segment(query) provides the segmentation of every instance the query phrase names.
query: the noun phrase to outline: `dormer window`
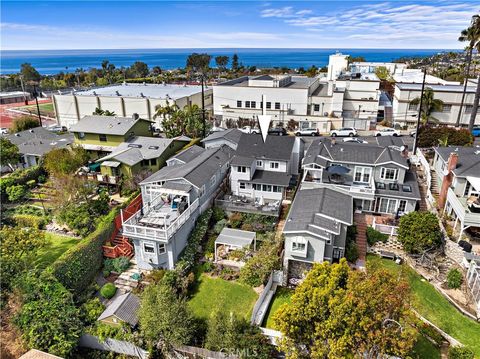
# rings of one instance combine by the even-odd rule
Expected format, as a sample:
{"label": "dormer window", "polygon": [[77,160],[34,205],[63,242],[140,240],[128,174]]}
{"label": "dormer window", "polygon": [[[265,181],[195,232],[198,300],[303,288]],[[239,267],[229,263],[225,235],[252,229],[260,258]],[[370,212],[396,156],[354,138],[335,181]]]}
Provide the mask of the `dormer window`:
{"label": "dormer window", "polygon": [[398,178],[398,169],[381,167],[381,174],[380,178],[386,180],[397,180]]}
{"label": "dormer window", "polygon": [[306,238],[299,236],[297,236],[292,238],[291,247],[291,251],[293,255],[302,256],[302,257],[306,257],[307,253],[308,242]]}
{"label": "dormer window", "polygon": [[244,173],[248,172],[247,171],[245,166],[237,166],[237,172]]}

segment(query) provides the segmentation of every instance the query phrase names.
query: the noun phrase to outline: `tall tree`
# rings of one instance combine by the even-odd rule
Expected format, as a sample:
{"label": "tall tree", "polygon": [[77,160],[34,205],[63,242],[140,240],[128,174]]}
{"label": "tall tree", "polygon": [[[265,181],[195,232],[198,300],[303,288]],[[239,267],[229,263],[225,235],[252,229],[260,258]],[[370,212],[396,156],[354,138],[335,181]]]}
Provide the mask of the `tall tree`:
{"label": "tall tree", "polygon": [[239,58],[237,54],[234,54],[232,58],[232,69],[234,72],[238,71],[239,67]]}
{"label": "tall tree", "polygon": [[275,327],[285,335],[280,341],[280,349],[285,352],[287,358],[350,358],[354,357],[377,358],[389,355],[405,357],[413,345],[414,330],[410,325],[410,291],[406,281],[385,270],[377,268],[367,268],[367,272],[355,271],[349,268],[345,259],[338,264],[315,264],[303,283],[298,286],[289,303],[282,306],[274,316]]}
{"label": "tall tree", "polygon": [[60,148],[54,149],[49,152],[45,155],[44,162],[44,167],[51,175],[56,177],[64,175],[72,175],[76,170],[87,162],[89,158],[89,156],[85,149],[79,146],[77,146],[70,149],[64,148]]}
{"label": "tall tree", "polygon": [[193,337],[195,326],[191,324],[195,321],[187,305],[186,299],[182,297],[178,297],[172,288],[162,283],[148,286],[143,293],[140,307],[138,315],[139,317],[140,329],[144,336],[151,346],[153,346],[165,353],[170,351],[172,345],[188,344]]}
{"label": "tall tree", "polygon": [[133,77],[138,78],[142,78],[147,76],[149,72],[149,69],[147,64],[143,62],[139,61],[136,61],[135,63],[131,65],[130,70],[131,73]]}
{"label": "tall tree", "polygon": [[226,67],[227,66],[229,61],[229,57],[227,56],[216,56],[215,59],[216,66],[221,70],[224,71]]}
{"label": "tall tree", "polygon": [[[435,98],[433,88],[427,87],[424,92],[423,96],[421,114],[422,123],[425,125],[431,122],[438,122],[438,120],[434,117],[432,115],[433,112],[438,112],[442,111],[444,105],[443,101]],[[418,98],[413,99],[410,103],[414,105],[420,105],[420,97],[416,97]]]}
{"label": "tall tree", "polygon": [[38,82],[41,80],[41,76],[39,72],[29,63],[23,63],[21,66],[20,73],[23,79],[23,81],[27,82],[31,81]]}
{"label": "tall tree", "polygon": [[12,166],[17,164],[20,160],[19,148],[8,139],[2,136],[0,139],[0,145],[1,151],[0,162],[2,166],[9,166],[13,170]]}
{"label": "tall tree", "polygon": [[465,69],[464,87],[461,99],[460,106],[456,122],[456,127],[460,126],[461,118],[463,114],[462,111],[466,94],[467,88],[467,83],[469,78],[472,59],[472,54],[474,49],[479,47],[480,41],[480,26],[478,18],[473,18],[471,26],[469,28],[462,30],[461,34],[458,40],[462,42],[468,42],[466,49],[467,53],[466,58],[467,61]]}
{"label": "tall tree", "polygon": [[200,74],[204,75],[208,72],[211,59],[211,55],[205,53],[201,54],[197,53],[192,53],[192,54],[188,56],[186,63],[186,67],[196,73],[200,73]]}

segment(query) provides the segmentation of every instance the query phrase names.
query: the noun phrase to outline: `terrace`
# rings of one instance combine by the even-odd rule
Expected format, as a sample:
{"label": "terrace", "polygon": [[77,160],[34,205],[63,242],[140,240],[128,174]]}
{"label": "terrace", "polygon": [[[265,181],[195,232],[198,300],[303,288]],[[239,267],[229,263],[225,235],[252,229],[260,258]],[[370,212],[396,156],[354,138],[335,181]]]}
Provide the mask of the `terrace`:
{"label": "terrace", "polygon": [[281,207],[281,201],[273,201],[255,200],[251,198],[244,196],[238,196],[231,194],[226,194],[223,199],[215,199],[215,205],[227,211],[234,212],[239,212],[257,214],[262,214],[274,216],[279,216]]}
{"label": "terrace", "polygon": [[128,237],[136,237],[144,239],[152,239],[167,242],[170,237],[187,221],[190,216],[198,207],[199,203],[198,198],[190,204],[190,197],[189,193],[176,190],[170,190],[167,188],[160,188],[161,192],[152,201],[148,202],[137,212],[130,218],[123,222],[123,234]]}

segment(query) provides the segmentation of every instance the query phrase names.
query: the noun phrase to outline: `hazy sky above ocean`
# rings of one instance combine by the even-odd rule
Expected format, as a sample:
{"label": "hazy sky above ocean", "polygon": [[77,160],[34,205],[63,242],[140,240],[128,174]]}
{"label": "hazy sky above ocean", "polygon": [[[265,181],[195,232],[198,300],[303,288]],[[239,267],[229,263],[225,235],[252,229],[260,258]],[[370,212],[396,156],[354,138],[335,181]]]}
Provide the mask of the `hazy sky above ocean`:
{"label": "hazy sky above ocean", "polygon": [[115,49],[176,48],[386,48],[430,49],[461,48],[465,45],[457,41],[460,31],[469,25],[471,16],[480,11],[480,0],[399,0],[381,1],[367,0],[345,1],[226,1],[211,1],[25,1],[1,1],[1,49]]}

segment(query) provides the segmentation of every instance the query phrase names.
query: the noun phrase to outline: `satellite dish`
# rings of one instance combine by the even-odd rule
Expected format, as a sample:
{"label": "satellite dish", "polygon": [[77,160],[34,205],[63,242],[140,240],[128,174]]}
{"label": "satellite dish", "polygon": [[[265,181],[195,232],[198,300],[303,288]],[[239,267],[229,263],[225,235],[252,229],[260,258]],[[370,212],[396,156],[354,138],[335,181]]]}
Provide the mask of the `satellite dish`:
{"label": "satellite dish", "polygon": [[402,152],[405,151],[405,146],[402,145],[400,148],[401,153]]}
{"label": "satellite dish", "polygon": [[449,172],[448,169],[444,169],[442,172],[443,175],[446,176],[450,173]]}

